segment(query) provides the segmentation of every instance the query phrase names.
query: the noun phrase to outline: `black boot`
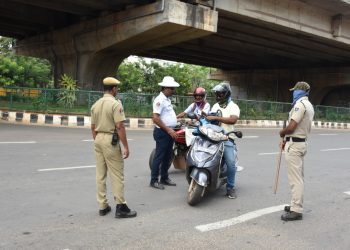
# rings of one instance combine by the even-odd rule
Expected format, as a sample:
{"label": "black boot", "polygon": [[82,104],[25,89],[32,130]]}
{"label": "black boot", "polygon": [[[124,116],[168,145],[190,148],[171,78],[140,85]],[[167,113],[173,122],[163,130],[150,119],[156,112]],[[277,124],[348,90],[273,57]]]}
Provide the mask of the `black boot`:
{"label": "black boot", "polygon": [[100,216],[104,216],[110,212],[111,211],[111,207],[109,205],[104,209],[99,210],[99,214]]}
{"label": "black boot", "polygon": [[117,204],[116,208],[115,217],[118,218],[125,218],[136,217],[137,214],[136,211],[131,211],[126,204]]}
{"label": "black boot", "polygon": [[284,212],[286,213],[282,215],[281,218],[283,221],[287,221],[302,220],[302,213],[298,213],[293,211],[288,211],[290,212]]}

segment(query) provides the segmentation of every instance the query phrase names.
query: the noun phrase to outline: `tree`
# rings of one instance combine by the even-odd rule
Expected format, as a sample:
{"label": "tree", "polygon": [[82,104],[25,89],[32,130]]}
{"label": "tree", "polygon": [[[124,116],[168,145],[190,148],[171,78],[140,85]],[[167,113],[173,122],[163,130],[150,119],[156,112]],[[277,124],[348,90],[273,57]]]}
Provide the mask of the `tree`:
{"label": "tree", "polygon": [[201,86],[207,88],[208,90],[212,88],[216,82],[211,80],[208,80],[207,77],[210,71],[210,68],[194,65],[179,63],[165,62],[157,60],[151,60],[147,61],[143,58],[141,58],[137,61],[132,63],[127,61],[123,62],[118,69],[117,76],[122,83],[120,87],[120,92],[132,92],[155,93],[159,91],[158,83],[162,81],[163,77],[168,75],[174,77],[175,80],[180,83],[180,87],[177,89],[176,93],[180,95],[185,95],[192,92],[196,86]]}
{"label": "tree", "polygon": [[47,60],[36,58],[16,55],[11,52],[13,40],[10,38],[0,37],[0,86],[15,86],[32,87],[36,87],[47,86],[48,83],[52,82],[51,67],[50,63]]}

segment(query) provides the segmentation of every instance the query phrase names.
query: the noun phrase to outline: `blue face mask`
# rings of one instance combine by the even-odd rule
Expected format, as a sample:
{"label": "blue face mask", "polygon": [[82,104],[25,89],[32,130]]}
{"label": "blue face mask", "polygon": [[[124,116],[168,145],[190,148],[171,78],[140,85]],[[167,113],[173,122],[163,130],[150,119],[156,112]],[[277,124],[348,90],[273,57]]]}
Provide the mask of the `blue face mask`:
{"label": "blue face mask", "polygon": [[294,90],[293,93],[293,101],[292,106],[294,106],[297,100],[301,98],[301,97],[308,96],[309,94],[309,92],[308,91],[300,90]]}

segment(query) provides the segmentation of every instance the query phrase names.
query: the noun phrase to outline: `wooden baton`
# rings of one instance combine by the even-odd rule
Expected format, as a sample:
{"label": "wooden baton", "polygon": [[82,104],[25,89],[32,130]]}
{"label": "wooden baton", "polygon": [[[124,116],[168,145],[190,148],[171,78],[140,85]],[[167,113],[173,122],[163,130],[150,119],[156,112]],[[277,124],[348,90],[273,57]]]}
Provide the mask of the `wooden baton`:
{"label": "wooden baton", "polygon": [[[276,170],[274,182],[274,194],[276,194],[278,185],[279,175],[280,170],[281,160],[282,155],[283,147],[281,146],[278,157],[277,165]],[[283,128],[286,128],[286,121],[284,121],[283,126]],[[281,145],[283,144],[284,138],[281,138]]]}

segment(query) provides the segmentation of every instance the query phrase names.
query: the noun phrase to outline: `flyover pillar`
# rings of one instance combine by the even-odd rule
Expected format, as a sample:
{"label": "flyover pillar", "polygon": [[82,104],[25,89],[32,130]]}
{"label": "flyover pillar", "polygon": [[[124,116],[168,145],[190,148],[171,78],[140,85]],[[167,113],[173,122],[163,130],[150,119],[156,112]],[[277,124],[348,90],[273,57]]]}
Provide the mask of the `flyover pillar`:
{"label": "flyover pillar", "polygon": [[210,79],[230,81],[232,92],[232,96],[237,99],[265,100],[280,102],[292,102],[292,96],[289,90],[298,81],[306,81],[311,85],[310,100],[316,105],[330,105],[350,107],[350,67],[338,67],[336,68],[316,68],[294,69],[259,70],[244,70],[230,71],[218,70],[210,75]]}

